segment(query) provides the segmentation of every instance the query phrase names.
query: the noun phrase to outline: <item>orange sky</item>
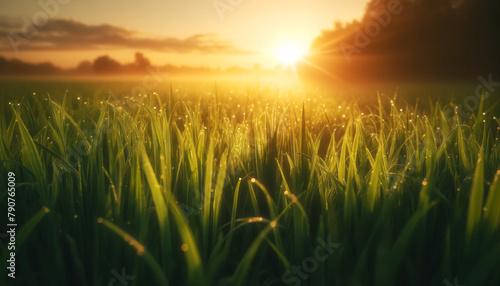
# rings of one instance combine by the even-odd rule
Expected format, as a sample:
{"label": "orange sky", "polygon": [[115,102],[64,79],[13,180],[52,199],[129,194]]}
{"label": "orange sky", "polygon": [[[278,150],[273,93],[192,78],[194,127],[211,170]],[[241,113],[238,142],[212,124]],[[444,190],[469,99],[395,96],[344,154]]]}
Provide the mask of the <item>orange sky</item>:
{"label": "orange sky", "polygon": [[[255,62],[265,68],[280,64],[275,50],[284,44],[291,44],[306,50],[314,38],[324,29],[331,29],[335,20],[346,21],[361,19],[367,0],[342,1],[338,0],[276,0],[272,1],[252,0],[187,0],[177,1],[155,0],[144,1],[130,0],[40,0],[46,7],[39,6],[38,1],[18,0],[3,2],[0,17],[0,55],[32,62],[50,61],[62,67],[72,67],[84,60],[92,60],[100,55],[107,54],[122,62],[132,62],[136,51],[142,52],[156,64],[166,64],[220,67],[238,65],[250,68]],[[27,22],[35,24],[36,32],[31,31]],[[14,51],[13,45],[19,50]]]}

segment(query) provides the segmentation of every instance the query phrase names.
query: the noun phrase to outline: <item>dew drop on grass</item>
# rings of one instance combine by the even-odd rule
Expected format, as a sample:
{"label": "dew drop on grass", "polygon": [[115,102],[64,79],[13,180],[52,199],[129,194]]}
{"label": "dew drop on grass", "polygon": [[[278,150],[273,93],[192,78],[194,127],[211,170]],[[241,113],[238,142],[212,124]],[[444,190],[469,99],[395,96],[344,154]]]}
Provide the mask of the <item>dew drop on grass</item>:
{"label": "dew drop on grass", "polygon": [[185,243],[181,245],[181,249],[183,252],[187,252],[189,248],[187,244],[186,245]]}

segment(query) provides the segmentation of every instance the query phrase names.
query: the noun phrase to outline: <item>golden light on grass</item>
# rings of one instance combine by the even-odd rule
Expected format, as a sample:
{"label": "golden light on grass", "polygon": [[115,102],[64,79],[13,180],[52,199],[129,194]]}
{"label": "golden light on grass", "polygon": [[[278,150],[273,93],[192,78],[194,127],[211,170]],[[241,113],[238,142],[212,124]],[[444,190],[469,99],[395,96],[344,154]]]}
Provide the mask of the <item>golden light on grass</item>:
{"label": "golden light on grass", "polygon": [[137,254],[140,256],[144,255],[145,249],[143,245],[136,240],[131,236],[127,234],[123,237],[123,238],[125,242],[129,243],[132,246],[137,250]]}
{"label": "golden light on grass", "polygon": [[248,221],[250,223],[257,222],[261,222],[265,219],[262,217],[256,217],[252,218],[249,218]]}

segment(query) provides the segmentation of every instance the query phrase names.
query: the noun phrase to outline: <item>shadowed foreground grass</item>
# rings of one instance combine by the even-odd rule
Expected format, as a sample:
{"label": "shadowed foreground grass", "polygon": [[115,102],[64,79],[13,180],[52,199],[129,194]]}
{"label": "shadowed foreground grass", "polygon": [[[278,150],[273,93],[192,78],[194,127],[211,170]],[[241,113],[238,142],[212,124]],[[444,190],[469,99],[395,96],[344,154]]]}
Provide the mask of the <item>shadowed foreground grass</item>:
{"label": "shadowed foreground grass", "polygon": [[[135,98],[83,99],[66,96],[57,100],[35,96],[14,102],[2,102],[0,155],[2,168],[2,185],[7,185],[6,172],[16,173],[16,216],[20,226],[17,233],[16,280],[6,278],[6,266],[1,269],[2,278],[10,285],[127,285],[213,285],[453,285],[455,280],[461,285],[500,285],[500,183],[498,171],[500,165],[499,120],[483,103],[471,118],[447,117],[437,103],[424,111],[382,98],[363,113],[355,103],[340,106],[332,101],[285,96],[275,98],[238,101],[229,95],[198,99],[169,94],[166,98],[154,94]],[[7,194],[2,187],[1,204],[7,204]],[[3,246],[2,264],[9,254]]]}

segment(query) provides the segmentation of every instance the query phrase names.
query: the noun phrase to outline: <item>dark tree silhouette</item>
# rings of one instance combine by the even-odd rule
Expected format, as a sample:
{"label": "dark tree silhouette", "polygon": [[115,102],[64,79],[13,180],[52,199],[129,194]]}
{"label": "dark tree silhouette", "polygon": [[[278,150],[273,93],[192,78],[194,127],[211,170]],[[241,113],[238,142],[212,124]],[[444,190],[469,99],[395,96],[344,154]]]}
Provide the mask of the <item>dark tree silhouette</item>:
{"label": "dark tree silhouette", "polygon": [[151,65],[150,61],[141,53],[136,53],[135,56],[135,65],[140,69],[144,69]]}
{"label": "dark tree silhouette", "polygon": [[[435,81],[450,80],[473,80],[479,75],[494,73],[500,74],[500,0],[373,0],[368,3],[365,15],[360,23],[355,22],[342,26],[335,23],[335,29],[324,31],[312,44],[313,55],[307,59],[323,71],[306,64],[301,66],[302,73],[328,81],[338,77],[344,80],[431,80]],[[402,11],[387,18],[389,7],[398,2]]]}
{"label": "dark tree silhouette", "polygon": [[89,74],[93,72],[93,66],[91,62],[89,61],[83,61],[77,66],[76,71],[77,73],[84,74]]}
{"label": "dark tree silhouette", "polygon": [[104,56],[99,57],[94,61],[93,68],[96,73],[117,73],[121,71],[122,70],[122,66],[120,63],[106,55]]}
{"label": "dark tree silhouette", "polygon": [[46,76],[51,75],[58,75],[63,73],[63,70],[55,66],[51,63],[42,63],[36,64],[28,63],[15,59],[6,59],[0,56],[0,74],[5,75],[11,76],[24,75],[42,75]]}

